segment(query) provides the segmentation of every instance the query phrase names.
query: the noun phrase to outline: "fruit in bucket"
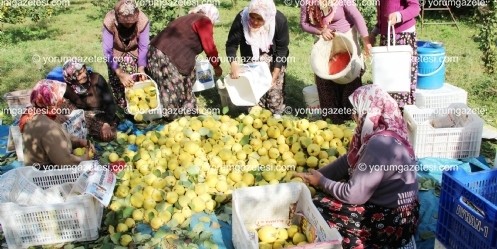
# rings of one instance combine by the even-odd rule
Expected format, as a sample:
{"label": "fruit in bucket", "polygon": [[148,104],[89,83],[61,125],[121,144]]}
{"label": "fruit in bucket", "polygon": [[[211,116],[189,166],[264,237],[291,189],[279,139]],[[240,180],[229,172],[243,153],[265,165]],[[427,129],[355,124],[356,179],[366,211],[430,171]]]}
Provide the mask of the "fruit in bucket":
{"label": "fruit in bucket", "polygon": [[329,61],[329,71],[330,75],[336,74],[340,72],[346,68],[350,61],[350,55],[346,52],[342,52],[334,55],[332,57]]}

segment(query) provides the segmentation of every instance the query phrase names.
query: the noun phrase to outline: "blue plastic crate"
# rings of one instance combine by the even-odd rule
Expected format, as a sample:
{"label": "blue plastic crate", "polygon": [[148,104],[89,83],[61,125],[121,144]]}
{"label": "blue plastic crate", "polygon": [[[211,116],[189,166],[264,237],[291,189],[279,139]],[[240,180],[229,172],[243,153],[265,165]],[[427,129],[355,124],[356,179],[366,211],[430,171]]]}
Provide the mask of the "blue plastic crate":
{"label": "blue plastic crate", "polygon": [[468,173],[463,170],[445,171],[443,175],[436,235],[438,240],[448,248],[457,249],[493,249],[497,248],[497,170],[489,170],[472,173]]}

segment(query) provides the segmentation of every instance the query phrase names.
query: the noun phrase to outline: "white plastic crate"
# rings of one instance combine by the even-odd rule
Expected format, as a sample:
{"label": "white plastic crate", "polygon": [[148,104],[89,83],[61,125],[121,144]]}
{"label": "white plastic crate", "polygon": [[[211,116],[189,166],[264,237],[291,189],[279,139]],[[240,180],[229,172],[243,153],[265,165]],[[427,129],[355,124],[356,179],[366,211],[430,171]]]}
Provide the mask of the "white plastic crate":
{"label": "white plastic crate", "polygon": [[430,108],[434,109],[439,108],[444,108],[448,107],[451,103],[467,103],[467,92],[463,89],[459,88],[448,83],[445,83],[442,88],[432,90],[424,89],[416,89],[415,96],[416,98],[415,105],[421,108]]}
{"label": "white plastic crate", "polygon": [[[97,239],[103,212],[103,206],[90,195],[79,195],[66,199],[64,203],[48,204],[41,204],[29,206],[22,206],[12,202],[4,203],[0,203],[0,222],[9,248],[26,248],[30,246],[54,244],[77,241],[87,241]],[[25,184],[14,184],[10,190],[18,195],[28,195],[31,190],[38,188],[47,189],[53,186],[66,183],[75,182],[82,172],[75,169],[65,169],[41,171],[29,166],[21,168],[22,172],[21,177],[18,182],[22,182]]]}
{"label": "white plastic crate", "polygon": [[[129,109],[129,105],[126,106],[126,110],[128,114],[134,115],[139,113],[143,115],[143,120],[148,121],[161,118],[163,113],[163,110],[159,95],[160,95],[159,89],[157,83],[149,76],[145,74],[138,73],[131,75],[134,76],[143,75],[147,77],[147,79],[148,80],[135,82],[131,88],[132,89],[142,89],[148,86],[154,86],[156,90],[156,98],[157,104],[158,104],[156,108],[145,111],[142,111],[134,112]],[[128,87],[125,91],[126,99],[128,101],[127,93],[128,91]]]}
{"label": "white plastic crate", "polygon": [[[432,109],[421,109],[413,105],[407,105],[404,109],[404,118],[407,123],[410,141],[413,147],[417,157],[434,157],[459,159],[479,156],[482,137],[483,124],[483,120],[469,108],[466,104],[460,103],[452,103],[448,108]],[[464,127],[446,128],[435,128],[431,125],[430,121],[437,117],[443,116],[452,113],[468,114],[468,120]]]}
{"label": "white plastic crate", "polygon": [[233,244],[236,249],[255,249],[259,248],[256,229],[269,224],[275,227],[288,227],[291,222],[291,217],[293,212],[300,212],[307,218],[309,222],[316,230],[316,235],[319,241],[301,246],[290,247],[293,249],[302,249],[306,248],[321,249],[342,249],[342,237],[336,228],[330,228],[315,206],[312,201],[310,192],[304,183],[280,183],[280,184],[236,189],[232,195],[232,238]]}

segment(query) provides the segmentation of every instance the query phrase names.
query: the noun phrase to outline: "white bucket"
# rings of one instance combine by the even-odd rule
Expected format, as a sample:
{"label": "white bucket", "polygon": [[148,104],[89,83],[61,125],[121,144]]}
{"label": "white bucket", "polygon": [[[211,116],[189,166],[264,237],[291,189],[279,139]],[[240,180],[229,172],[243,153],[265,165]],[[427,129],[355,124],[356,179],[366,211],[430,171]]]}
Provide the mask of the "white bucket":
{"label": "white bucket", "polygon": [[[363,58],[358,49],[358,41],[356,29],[354,28],[345,33],[335,32],[335,36],[333,40],[329,41],[326,41],[321,37],[314,45],[311,52],[311,65],[312,69],[317,76],[323,79],[331,80],[336,83],[341,84],[347,84],[351,82],[359,76],[361,70],[364,66]],[[332,57],[334,55],[343,52],[348,52],[350,56],[350,62],[343,70],[335,74],[329,74],[329,61]]]}
{"label": "white bucket", "polygon": [[320,114],[320,105],[318,92],[317,87],[316,85],[311,85],[304,88],[303,87],[303,92],[304,100],[308,109],[313,111],[310,113],[318,115]]}
{"label": "white bucket", "polygon": [[214,75],[213,67],[212,66],[208,60],[201,60],[196,62],[196,68],[195,66],[196,74],[196,80],[192,88],[193,92],[197,92],[212,88],[215,86]]}
{"label": "white bucket", "polygon": [[242,65],[241,67],[242,71],[238,79],[232,79],[229,75],[225,77],[225,84],[229,94],[232,103],[237,106],[253,106],[257,105],[261,97],[271,88],[272,80],[271,74],[267,63],[263,62],[256,62]]}

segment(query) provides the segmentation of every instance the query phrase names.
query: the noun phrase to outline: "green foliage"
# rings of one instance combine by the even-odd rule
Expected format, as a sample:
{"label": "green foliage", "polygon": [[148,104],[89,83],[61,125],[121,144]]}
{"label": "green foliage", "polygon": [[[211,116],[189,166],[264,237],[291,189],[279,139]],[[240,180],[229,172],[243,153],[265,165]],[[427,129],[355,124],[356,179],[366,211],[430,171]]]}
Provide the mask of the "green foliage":
{"label": "green foliage", "polygon": [[[66,1],[50,0],[48,2],[30,1],[15,1],[5,0],[0,7],[0,23],[8,23],[12,24],[21,23],[28,19],[37,22],[45,18],[55,15],[64,10],[71,4],[69,0]],[[43,6],[39,5],[43,2]]]}
{"label": "green foliage", "polygon": [[358,9],[364,18],[369,31],[370,30],[371,31],[376,23],[376,6],[373,4],[371,4],[371,1],[363,0],[358,0],[356,1],[357,7]]}
{"label": "green foliage", "polygon": [[487,73],[492,74],[496,72],[497,66],[497,0],[490,0],[485,7],[481,8],[477,15],[477,23],[479,23],[479,33],[478,40],[480,49],[483,53],[482,59],[484,63],[485,69]]}
{"label": "green foliage", "polygon": [[[154,0],[136,0],[138,7],[139,5],[140,10],[144,12],[150,21],[150,35],[153,36],[155,35],[167,26],[168,23],[176,18],[181,15],[187,13],[188,8],[180,6],[175,6],[168,1]],[[105,14],[114,8],[116,1],[112,0],[92,0],[92,4],[98,7],[99,16],[105,16]]]}

